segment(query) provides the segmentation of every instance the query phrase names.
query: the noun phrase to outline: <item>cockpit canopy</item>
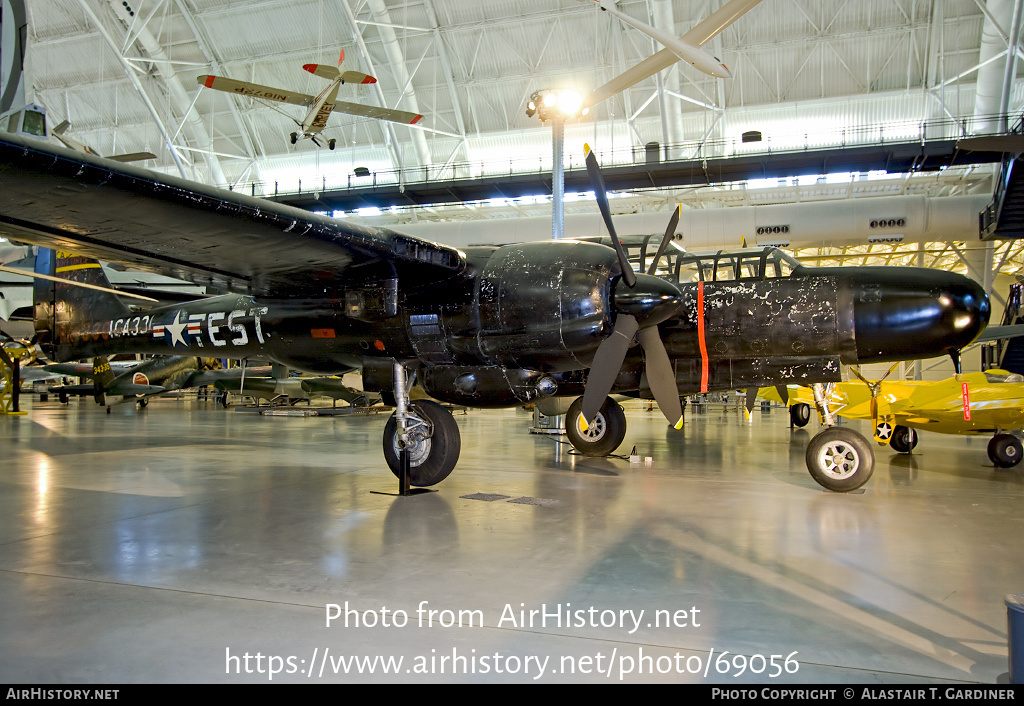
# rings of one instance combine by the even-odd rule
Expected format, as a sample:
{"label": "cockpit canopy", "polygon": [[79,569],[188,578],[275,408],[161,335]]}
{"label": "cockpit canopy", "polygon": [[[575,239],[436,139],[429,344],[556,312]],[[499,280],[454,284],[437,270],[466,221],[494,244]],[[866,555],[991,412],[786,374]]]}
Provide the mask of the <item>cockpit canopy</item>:
{"label": "cockpit canopy", "polygon": [[[750,281],[785,278],[802,265],[795,258],[775,247],[754,247],[735,250],[723,250],[707,252],[686,252],[677,241],[673,241],[658,261],[654,274],[677,283],[699,282]],[[636,272],[647,272],[661,243],[663,235],[645,236],[624,236],[620,238],[631,264]],[[596,241],[611,247],[610,238],[602,237]]]}

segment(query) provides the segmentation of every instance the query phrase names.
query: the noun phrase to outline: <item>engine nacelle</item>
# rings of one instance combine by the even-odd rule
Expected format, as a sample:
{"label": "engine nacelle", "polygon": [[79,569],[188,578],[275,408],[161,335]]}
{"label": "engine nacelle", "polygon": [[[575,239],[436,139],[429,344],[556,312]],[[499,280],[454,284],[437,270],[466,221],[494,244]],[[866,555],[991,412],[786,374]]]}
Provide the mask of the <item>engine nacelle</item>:
{"label": "engine nacelle", "polygon": [[553,241],[507,246],[496,250],[486,263],[480,275],[478,344],[482,357],[501,367],[545,371],[563,371],[589,366],[597,347],[608,334],[613,323],[611,299],[613,280],[620,272],[615,253],[610,248],[593,243],[573,241]]}
{"label": "engine nacelle", "polygon": [[418,378],[422,387],[431,397],[448,403],[477,407],[507,407],[534,402],[554,394],[558,388],[556,381],[546,374],[535,370],[509,369],[496,366],[481,366],[471,367],[442,365],[424,368]]}

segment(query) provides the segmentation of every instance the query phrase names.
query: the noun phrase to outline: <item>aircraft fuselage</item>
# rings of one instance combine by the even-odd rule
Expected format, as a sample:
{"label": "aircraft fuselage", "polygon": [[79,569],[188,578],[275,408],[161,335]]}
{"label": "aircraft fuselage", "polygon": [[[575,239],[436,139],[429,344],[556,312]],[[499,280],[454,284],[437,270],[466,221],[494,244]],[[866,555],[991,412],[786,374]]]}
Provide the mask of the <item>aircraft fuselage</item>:
{"label": "aircraft fuselage", "polygon": [[[271,359],[295,369],[324,375],[362,367],[367,391],[390,391],[392,362],[400,360],[420,369],[418,380],[431,395],[444,401],[482,407],[513,406],[553,395],[580,395],[596,351],[631,296],[643,306],[656,306],[658,291],[631,293],[620,279],[613,253],[599,244],[570,241],[469,249],[466,271],[442,282],[399,283],[397,276],[345,281],[331,297],[294,299],[231,295],[86,321],[54,306],[56,356],[63,359],[125,352],[213,357]],[[965,277],[945,272],[907,268],[797,268],[787,277],[766,276],[680,283],[682,302],[677,313],[661,323],[659,331],[674,367],[680,393],[784,384],[839,381],[841,365],[934,356],[966,346],[987,324],[989,303],[980,287]],[[642,350],[632,348],[613,389],[647,395]]]}

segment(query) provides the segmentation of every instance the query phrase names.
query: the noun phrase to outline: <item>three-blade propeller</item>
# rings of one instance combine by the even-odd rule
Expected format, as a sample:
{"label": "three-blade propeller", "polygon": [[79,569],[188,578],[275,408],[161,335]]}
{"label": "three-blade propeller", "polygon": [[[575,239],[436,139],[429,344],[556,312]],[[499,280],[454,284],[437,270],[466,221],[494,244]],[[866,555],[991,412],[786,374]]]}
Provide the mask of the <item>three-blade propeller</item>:
{"label": "three-blade propeller", "polygon": [[849,368],[854,375],[867,385],[871,393],[870,406],[869,405],[872,422],[872,427],[875,438],[880,441],[878,437],[878,402],[877,398],[880,392],[881,384],[901,363],[896,361],[889,369],[879,380],[873,382],[864,377],[858,369],[854,367]]}
{"label": "three-blade propeller", "polygon": [[679,207],[674,211],[661,245],[646,274],[637,275],[633,270],[612,223],[605,185],[594,153],[585,145],[587,169],[603,219],[617,254],[622,275],[612,298],[615,320],[612,334],[601,343],[594,357],[583,396],[580,427],[585,431],[593,421],[613,386],[634,338],[638,339],[644,351],[647,378],[654,397],[666,418],[677,429],[683,426],[683,414],[674,371],[658,329],[658,324],[676,313],[682,302],[681,291],[673,284],[654,276],[659,261],[674,236],[680,213]]}

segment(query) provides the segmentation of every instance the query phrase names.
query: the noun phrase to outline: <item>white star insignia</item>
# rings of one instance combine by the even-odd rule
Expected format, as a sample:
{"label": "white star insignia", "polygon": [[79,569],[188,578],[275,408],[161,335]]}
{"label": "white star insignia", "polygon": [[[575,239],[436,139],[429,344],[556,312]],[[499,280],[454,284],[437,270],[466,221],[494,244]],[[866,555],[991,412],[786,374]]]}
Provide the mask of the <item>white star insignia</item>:
{"label": "white star insignia", "polygon": [[165,325],[165,330],[171,334],[171,345],[174,346],[180,341],[183,346],[188,346],[183,336],[183,332],[187,326],[187,322],[180,322],[181,311],[178,311],[175,316],[174,323],[168,324]]}
{"label": "white star insignia", "polygon": [[891,437],[893,429],[889,423],[884,422],[879,424],[876,428],[876,434],[879,439],[887,439]]}

